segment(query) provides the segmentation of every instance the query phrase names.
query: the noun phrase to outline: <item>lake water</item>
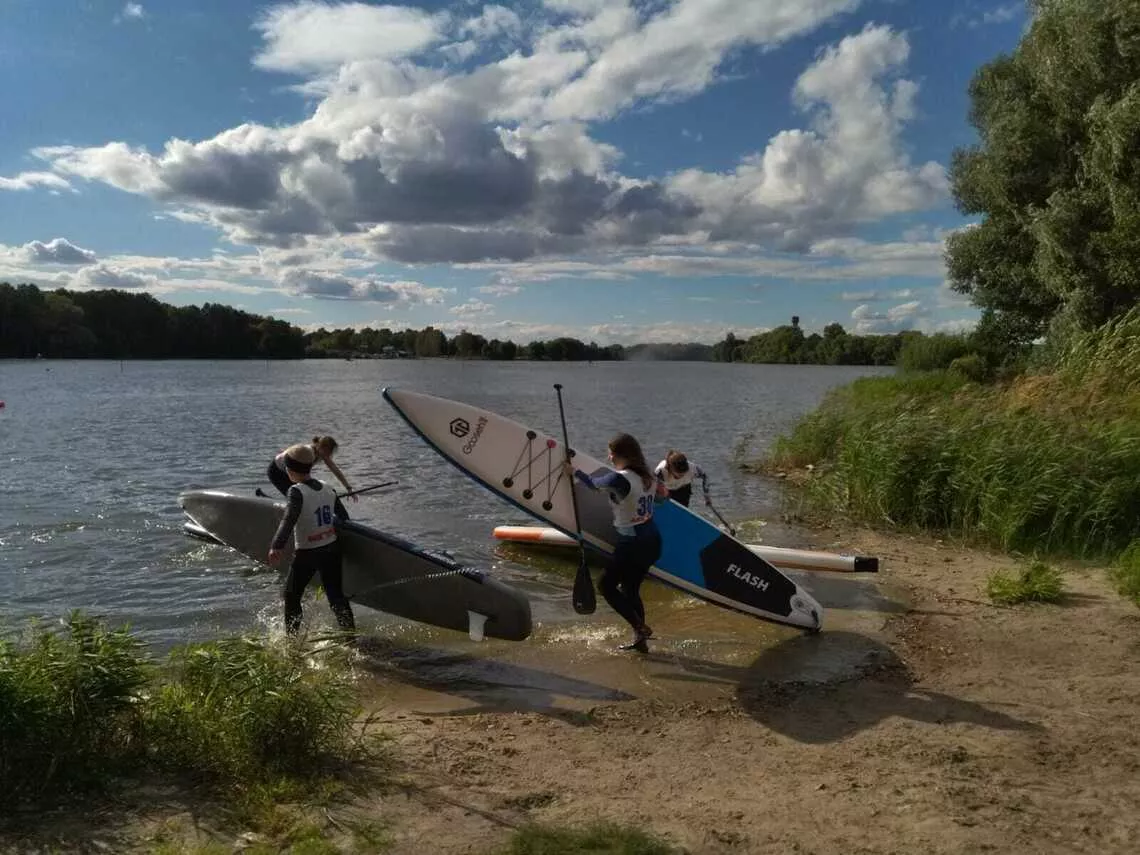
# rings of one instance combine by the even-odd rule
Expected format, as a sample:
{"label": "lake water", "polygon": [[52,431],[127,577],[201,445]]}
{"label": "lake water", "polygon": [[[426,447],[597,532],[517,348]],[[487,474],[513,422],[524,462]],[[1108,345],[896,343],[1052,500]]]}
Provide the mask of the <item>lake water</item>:
{"label": "lake water", "polygon": [[[264,467],[280,448],[318,433],[333,434],[342,444],[336,460],[355,487],[397,478],[398,487],[347,505],[354,518],[433,548],[441,548],[528,590],[537,622],[549,626],[579,619],[570,608],[571,575],[496,542],[490,532],[495,525],[537,523],[466,478],[416,437],[379,394],[385,385],[452,397],[502,413],[557,435],[560,429],[553,383],[562,382],[571,444],[603,458],[607,439],[621,429],[640,438],[652,465],[671,447],[681,449],[708,472],[716,508],[730,520],[774,515],[779,497],[770,481],[738,471],[737,463],[761,454],[832,388],[866,375],[890,373],[893,369],[654,362],[584,363],[317,360],[298,362],[178,362],[48,361],[0,362],[0,434],[6,466],[0,485],[0,622],[11,625],[33,616],[56,619],[75,607],[130,626],[156,648],[280,625],[280,592],[276,574],[226,550],[183,535],[179,491],[200,487],[265,488]],[[365,632],[416,632],[377,612],[358,608],[358,621]],[[306,613],[319,623],[329,620],[327,605],[310,598]],[[661,588],[653,598],[692,599]]]}

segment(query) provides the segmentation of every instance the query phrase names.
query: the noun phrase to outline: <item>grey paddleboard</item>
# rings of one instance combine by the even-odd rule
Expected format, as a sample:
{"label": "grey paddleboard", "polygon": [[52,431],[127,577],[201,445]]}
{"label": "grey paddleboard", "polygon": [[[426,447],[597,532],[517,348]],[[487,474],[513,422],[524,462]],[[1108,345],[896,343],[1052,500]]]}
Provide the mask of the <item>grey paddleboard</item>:
{"label": "grey paddleboard", "polygon": [[[343,552],[344,591],[352,602],[403,618],[478,636],[471,614],[487,616],[480,633],[495,638],[520,641],[528,638],[533,630],[530,603],[525,594],[477,569],[462,565],[445,552],[429,550],[357,522],[338,522],[337,529]],[[220,490],[194,490],[179,495],[179,502],[189,518],[185,531],[201,538],[204,534],[260,563],[267,563],[268,547],[285,511],[285,501],[268,497],[248,496]],[[287,567],[294,547],[290,541],[280,566]]]}

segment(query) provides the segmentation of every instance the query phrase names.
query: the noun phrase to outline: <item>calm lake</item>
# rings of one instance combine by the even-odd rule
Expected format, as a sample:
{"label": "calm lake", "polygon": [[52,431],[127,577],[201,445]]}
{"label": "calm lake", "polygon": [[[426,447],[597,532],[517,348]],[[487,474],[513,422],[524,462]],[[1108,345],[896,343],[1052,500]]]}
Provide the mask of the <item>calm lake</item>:
{"label": "calm lake", "polygon": [[[737,470],[739,461],[757,456],[836,385],[894,369],[658,362],[588,363],[316,360],[299,362],[197,362],[9,361],[0,363],[0,435],[7,464],[0,485],[0,622],[10,626],[32,616],[56,619],[75,607],[130,626],[156,648],[269,627],[281,621],[277,574],[228,551],[185,536],[177,496],[181,490],[203,487],[269,488],[263,474],[271,455],[291,443],[329,432],[342,443],[336,460],[356,488],[396,478],[398,487],[347,504],[353,518],[434,548],[441,548],[524,588],[531,595],[537,623],[575,620],[568,594],[572,579],[496,542],[490,532],[495,525],[537,523],[464,477],[418,439],[379,395],[384,385],[427,392],[480,405],[557,435],[560,430],[553,383],[562,382],[571,444],[604,459],[606,440],[620,429],[640,438],[652,465],[671,447],[681,449],[708,471],[715,505],[729,520],[774,516],[779,494],[769,481]],[[365,632],[407,631],[382,614],[358,607],[358,621]],[[317,622],[330,621],[324,600],[306,600],[306,613]],[[772,545],[797,546],[772,536]]]}

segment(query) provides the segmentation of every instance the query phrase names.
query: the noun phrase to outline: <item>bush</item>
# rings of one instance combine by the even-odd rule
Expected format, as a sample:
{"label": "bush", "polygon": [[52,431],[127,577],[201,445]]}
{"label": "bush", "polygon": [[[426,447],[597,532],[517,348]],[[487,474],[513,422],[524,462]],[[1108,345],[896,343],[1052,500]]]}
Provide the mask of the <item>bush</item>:
{"label": "bush", "polygon": [[952,362],[970,352],[970,348],[966,335],[953,335],[945,333],[937,333],[929,336],[908,336],[900,349],[897,364],[902,371],[934,371],[947,369]]}
{"label": "bush", "polygon": [[982,355],[972,353],[954,359],[949,365],[949,372],[961,376],[973,382],[980,383],[985,382],[989,376],[989,367]]}
{"label": "bush", "polygon": [[674,855],[678,850],[660,839],[637,829],[601,822],[576,829],[556,828],[535,825],[523,828],[516,832],[502,855]]}
{"label": "bush", "polygon": [[54,629],[34,625],[24,640],[0,640],[0,803],[39,799],[47,793],[77,790],[98,785],[109,775],[136,761],[140,693],[150,673],[139,642],[124,630],[107,630],[96,620],[74,612]]}
{"label": "bush", "polygon": [[172,652],[168,668],[160,669],[143,656],[140,642],[125,629],[108,630],[99,620],[74,612],[56,630],[35,625],[21,638],[0,639],[0,803],[44,801],[63,794],[98,787],[116,778],[155,769],[181,775],[225,793],[241,791],[243,807],[259,809],[318,784],[333,767],[360,758],[363,745],[357,736],[355,697],[344,668],[311,666],[311,651],[244,637],[188,646]]}
{"label": "bush", "polygon": [[331,762],[350,755],[357,709],[349,682],[340,669],[310,667],[301,651],[249,637],[188,646],[172,654],[172,671],[147,704],[145,720],[147,747],[153,762],[163,768],[210,781],[255,781],[278,775],[304,777],[319,774]]}
{"label": "bush", "polygon": [[1140,539],[1134,541],[1119,556],[1111,571],[1111,576],[1119,593],[1127,597],[1140,607]]}
{"label": "bush", "polygon": [[996,572],[987,579],[987,593],[993,602],[1004,605],[1011,605],[1026,602],[1058,603],[1063,596],[1063,578],[1058,570],[1039,560],[1035,560],[1015,576]]}

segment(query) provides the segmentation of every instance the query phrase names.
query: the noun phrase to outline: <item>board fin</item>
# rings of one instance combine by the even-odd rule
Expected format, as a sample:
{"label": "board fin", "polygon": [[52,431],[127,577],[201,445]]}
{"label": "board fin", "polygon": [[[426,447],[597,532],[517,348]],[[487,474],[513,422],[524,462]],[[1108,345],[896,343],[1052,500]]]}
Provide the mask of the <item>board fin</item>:
{"label": "board fin", "polygon": [[472,641],[481,642],[484,638],[484,626],[489,616],[468,609],[469,627],[469,635]]}

